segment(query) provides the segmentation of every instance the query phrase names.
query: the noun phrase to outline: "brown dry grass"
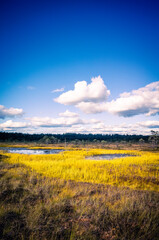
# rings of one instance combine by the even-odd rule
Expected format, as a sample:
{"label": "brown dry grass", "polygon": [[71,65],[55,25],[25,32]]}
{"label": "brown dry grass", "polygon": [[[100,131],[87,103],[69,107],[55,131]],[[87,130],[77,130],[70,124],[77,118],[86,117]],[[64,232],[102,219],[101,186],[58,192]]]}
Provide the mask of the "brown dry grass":
{"label": "brown dry grass", "polygon": [[65,240],[69,239],[74,240],[100,240],[98,239],[113,240],[157,240],[159,233],[159,193],[155,192],[131,190],[128,188],[121,188],[96,184],[75,182],[48,178],[40,176],[34,172],[30,173],[26,167],[18,165],[8,164],[1,161],[0,166],[0,239],[6,240],[33,239],[51,240],[61,239]]}

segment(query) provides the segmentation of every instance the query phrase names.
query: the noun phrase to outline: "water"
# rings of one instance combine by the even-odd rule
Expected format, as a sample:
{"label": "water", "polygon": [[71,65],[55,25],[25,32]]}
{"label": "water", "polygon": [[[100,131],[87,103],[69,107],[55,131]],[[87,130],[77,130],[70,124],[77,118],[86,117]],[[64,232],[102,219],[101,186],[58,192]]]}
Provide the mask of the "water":
{"label": "water", "polygon": [[86,157],[86,159],[97,160],[110,160],[118,158],[129,157],[134,155],[126,154],[102,154],[100,155],[96,155],[88,157]]}
{"label": "water", "polygon": [[0,150],[7,151],[5,152],[12,153],[26,154],[30,155],[31,154],[37,155],[42,154],[56,154],[65,150],[60,149],[35,149],[19,148],[13,148],[15,147],[10,148],[0,147]]}

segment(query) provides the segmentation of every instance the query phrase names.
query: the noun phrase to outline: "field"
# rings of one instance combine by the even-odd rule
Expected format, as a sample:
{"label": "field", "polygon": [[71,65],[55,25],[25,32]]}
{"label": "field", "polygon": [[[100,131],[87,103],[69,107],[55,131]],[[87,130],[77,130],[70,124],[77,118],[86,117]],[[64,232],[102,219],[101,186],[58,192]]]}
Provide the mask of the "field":
{"label": "field", "polygon": [[[150,151],[95,149],[73,149],[72,148],[58,154],[46,155],[30,155],[1,153],[0,188],[0,234],[3,239],[79,239],[113,239],[134,240],[138,239],[157,240],[159,233],[159,153]],[[90,156],[101,154],[129,154],[132,156],[110,160],[89,160]]]}

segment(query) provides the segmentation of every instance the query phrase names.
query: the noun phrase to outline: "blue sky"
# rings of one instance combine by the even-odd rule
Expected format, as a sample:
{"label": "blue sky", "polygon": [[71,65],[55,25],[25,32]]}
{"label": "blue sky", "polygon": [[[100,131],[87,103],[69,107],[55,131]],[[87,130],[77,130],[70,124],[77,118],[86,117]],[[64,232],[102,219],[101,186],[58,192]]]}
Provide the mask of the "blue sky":
{"label": "blue sky", "polygon": [[[159,5],[158,1],[49,1],[14,1],[2,0],[0,4],[0,31],[1,35],[0,44],[0,131],[35,132],[67,132],[138,133],[149,134],[151,128],[159,130],[159,120],[158,116],[159,108],[159,43]],[[69,91],[74,89],[75,84],[86,80],[85,89],[80,85],[75,94]],[[125,92],[129,92],[125,97],[119,96]],[[92,78],[95,78],[96,88],[93,84]],[[73,99],[79,94],[78,100]],[[59,89],[64,91],[53,91]],[[69,105],[68,100],[68,95],[70,98]],[[109,90],[110,94],[105,93]]]}

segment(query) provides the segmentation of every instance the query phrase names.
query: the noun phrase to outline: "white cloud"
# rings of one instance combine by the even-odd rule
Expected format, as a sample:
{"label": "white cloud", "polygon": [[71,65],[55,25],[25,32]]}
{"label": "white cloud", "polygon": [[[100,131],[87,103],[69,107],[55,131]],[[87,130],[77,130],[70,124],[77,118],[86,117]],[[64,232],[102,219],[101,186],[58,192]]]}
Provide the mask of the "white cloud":
{"label": "white cloud", "polygon": [[57,118],[53,118],[45,117],[42,118],[38,117],[34,117],[29,119],[27,119],[31,121],[32,126],[36,127],[40,127],[47,128],[47,127],[52,128],[57,128],[55,127],[61,128],[65,128],[77,126],[77,125],[81,127],[83,125],[93,126],[91,125],[93,124],[97,124],[101,123],[101,121],[96,119],[85,120],[80,118],[78,115],[79,114],[76,114],[67,110],[66,112],[58,114],[62,117]]}
{"label": "white cloud", "polygon": [[58,98],[57,98],[53,100],[57,102],[66,105],[77,105],[81,103],[82,102],[86,103],[90,102],[94,102],[95,103],[103,101],[107,99],[107,98],[110,94],[110,92],[104,84],[104,83],[103,79],[99,76],[91,79],[91,83],[87,85],[87,82],[85,81],[79,81],[75,84],[74,89],[75,90],[71,90],[60,95]]}
{"label": "white cloud", "polygon": [[90,133],[95,134],[129,134],[129,135],[133,134],[140,135],[138,134],[149,135],[150,133],[150,127],[143,123],[141,127],[141,123],[129,124],[125,124],[108,125],[104,123],[101,123],[103,122],[92,125],[92,124],[85,126],[74,126],[70,129],[72,130],[71,133],[74,129],[76,132]]}
{"label": "white cloud", "polygon": [[125,117],[129,117],[141,114],[144,114],[148,116],[154,115],[159,113],[159,82],[154,82],[142,88],[137,89],[130,92],[125,92],[121,94],[116,100],[112,100],[111,102],[106,102],[107,98],[110,94],[110,92],[105,85],[101,77],[91,78],[92,83],[88,84],[84,81],[80,82],[76,82],[74,90],[69,91],[60,95],[59,97],[54,100],[57,102],[66,105],[74,105],[81,110],[87,114],[94,113],[109,112],[113,114]]}
{"label": "white cloud", "polygon": [[88,124],[91,123],[93,124],[102,123],[102,121],[95,119],[90,119],[89,121],[88,119]]}
{"label": "white cloud", "polygon": [[64,117],[77,117],[80,116],[76,113],[72,112],[68,110],[67,110],[63,113],[59,113],[59,116]]}
{"label": "white cloud", "polygon": [[[98,124],[80,125],[73,126],[68,128],[66,128],[66,132],[86,133],[99,134],[140,134],[140,133],[136,127],[123,125],[124,124],[114,125],[107,125],[103,123],[98,123]],[[150,133],[150,130],[149,131]],[[145,134],[145,131],[144,132]]]}
{"label": "white cloud", "polygon": [[5,122],[0,124],[0,129],[4,129],[2,130],[8,129],[10,129],[17,128],[15,129],[20,128],[25,128],[29,126],[30,126],[30,124],[25,122],[14,122],[11,120],[9,120]]}
{"label": "white cloud", "polygon": [[58,89],[52,90],[52,93],[59,92],[63,92],[64,90],[64,88],[62,88]]}
{"label": "white cloud", "polygon": [[96,119],[84,120],[81,119],[76,117],[58,118],[52,118],[44,117],[46,118],[33,117],[35,118],[30,118],[30,121],[26,122],[14,122],[11,120],[9,120],[5,122],[0,124],[0,130],[3,131],[20,131],[24,132],[26,131],[32,133],[40,132],[47,133],[51,133],[51,132],[53,128],[54,133],[74,132],[79,133],[90,133],[99,134],[97,133],[106,134],[138,134],[149,135],[151,129],[155,128],[155,130],[159,130],[159,121],[151,121],[139,122],[132,124],[126,124],[126,123],[111,125],[112,124],[108,125],[107,124]]}
{"label": "white cloud", "polygon": [[140,122],[139,121],[138,126],[149,128],[159,128],[159,121],[145,121],[144,122]]}
{"label": "white cloud", "polygon": [[93,102],[87,103],[82,102],[77,105],[78,109],[79,107],[83,112],[88,113],[98,113],[107,111],[113,114],[114,114],[125,117],[129,117],[141,114],[145,114],[147,116],[154,115],[159,113],[159,82],[154,82],[144,87],[137,90],[133,90],[132,92],[122,93],[119,98],[110,102],[92,103]]}
{"label": "white cloud", "polygon": [[92,113],[94,114],[103,112],[107,110],[107,108],[106,103],[102,103],[86,102],[81,102],[77,104],[76,107],[77,107],[82,111],[87,114],[92,114]]}
{"label": "white cloud", "polygon": [[33,126],[44,127],[66,127],[79,124],[84,124],[84,121],[78,117],[71,117],[63,118],[65,117],[55,118],[51,118],[47,117],[43,118],[35,117],[30,119],[32,123]]}
{"label": "white cloud", "polygon": [[158,82],[154,82],[144,87],[137,90],[133,90],[132,92],[126,93],[121,94],[120,97],[115,100],[112,101],[107,103],[106,108],[110,113],[116,114],[120,116],[128,117],[141,114],[144,114],[148,116],[158,114],[159,112],[159,80]]}
{"label": "white cloud", "polygon": [[2,105],[0,105],[0,119],[8,118],[9,117],[22,116],[24,112],[23,113],[23,109],[16,108],[10,107],[12,108],[6,108]]}

